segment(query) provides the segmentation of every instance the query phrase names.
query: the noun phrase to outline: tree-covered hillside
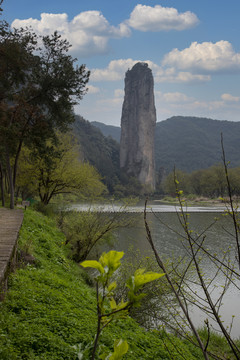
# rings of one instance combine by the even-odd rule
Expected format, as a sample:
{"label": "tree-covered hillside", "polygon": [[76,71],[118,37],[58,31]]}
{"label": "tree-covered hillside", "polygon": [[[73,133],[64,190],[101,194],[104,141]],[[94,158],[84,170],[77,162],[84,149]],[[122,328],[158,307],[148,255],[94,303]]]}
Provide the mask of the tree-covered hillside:
{"label": "tree-covered hillside", "polygon": [[119,144],[111,137],[107,137],[103,135],[99,129],[94,126],[88,121],[82,117],[77,115],[75,117],[75,121],[73,125],[73,131],[80,145],[82,155],[85,161],[87,161],[97,169],[103,178],[104,183],[105,183],[110,191],[111,192],[113,186],[119,182]]}
{"label": "tree-covered hillside", "polygon": [[[240,165],[240,122],[223,121],[204,118],[176,116],[156,124],[155,147],[155,152],[156,170],[164,169],[167,174],[173,169],[174,165],[179,169],[189,172],[199,169],[207,168],[217,163],[221,162],[221,133],[223,134],[224,140],[224,144],[227,160],[231,161],[231,166],[235,167]],[[95,122],[94,125],[100,128],[105,136],[111,135],[115,140],[119,141],[121,132],[120,128],[106,125]]]}
{"label": "tree-covered hillside", "polygon": [[99,129],[100,129],[104,136],[110,136],[115,140],[120,143],[121,132],[121,128],[117,126],[107,125],[103,123],[94,121],[90,123]]}
{"label": "tree-covered hillside", "polygon": [[168,119],[157,124],[156,128],[155,143],[155,150],[156,168],[165,168],[167,172],[171,171],[175,165],[180,169],[189,172],[199,169],[207,168],[217,163],[221,162],[221,133],[223,134],[224,144],[227,160],[231,161],[232,166],[240,166],[240,123],[236,122],[214,120],[205,118],[187,117],[181,117],[179,116]]}

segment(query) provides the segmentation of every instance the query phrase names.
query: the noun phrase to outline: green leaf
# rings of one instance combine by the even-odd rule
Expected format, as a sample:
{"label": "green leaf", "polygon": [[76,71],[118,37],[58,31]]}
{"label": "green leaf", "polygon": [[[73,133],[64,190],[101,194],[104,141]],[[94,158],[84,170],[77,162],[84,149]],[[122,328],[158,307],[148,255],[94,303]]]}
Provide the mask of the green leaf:
{"label": "green leaf", "polygon": [[136,292],[145,284],[160,278],[166,274],[163,273],[161,274],[153,272],[150,271],[145,273],[145,269],[139,269],[135,271],[134,276],[131,277],[128,281],[126,285],[135,292]]}
{"label": "green leaf", "polygon": [[131,290],[134,291],[135,286],[134,277],[135,276],[131,276],[126,282],[126,286]]}
{"label": "green leaf", "polygon": [[83,261],[80,265],[84,267],[88,267],[97,269],[102,275],[104,273],[104,269],[100,262],[99,262],[95,260],[85,260],[87,261]]}
{"label": "green leaf", "polygon": [[114,351],[109,358],[109,360],[120,360],[127,352],[129,347],[127,341],[123,341],[121,338],[120,340],[116,340],[114,344]]}
{"label": "green leaf", "polygon": [[128,297],[131,303],[132,303],[134,307],[136,307],[140,306],[141,302],[141,301],[146,295],[145,293],[135,294],[131,289],[128,294]]}
{"label": "green leaf", "polygon": [[122,298],[121,301],[117,306],[117,310],[121,310],[125,308],[126,308],[129,303],[130,302],[124,302]]}
{"label": "green leaf", "polygon": [[124,252],[113,251],[113,250],[107,253],[103,253],[100,258],[99,261],[103,267],[103,268],[107,268],[107,272],[110,274],[112,274],[115,270],[119,269],[118,268],[121,264],[120,259],[124,256]]}
{"label": "green leaf", "polygon": [[116,290],[114,289],[118,286],[117,285],[116,281],[112,282],[108,287],[108,291],[109,293],[114,290]]}
{"label": "green leaf", "polygon": [[117,306],[116,302],[114,298],[113,297],[110,301],[109,299],[109,305],[110,303],[111,310],[114,310],[112,311],[116,310]]}

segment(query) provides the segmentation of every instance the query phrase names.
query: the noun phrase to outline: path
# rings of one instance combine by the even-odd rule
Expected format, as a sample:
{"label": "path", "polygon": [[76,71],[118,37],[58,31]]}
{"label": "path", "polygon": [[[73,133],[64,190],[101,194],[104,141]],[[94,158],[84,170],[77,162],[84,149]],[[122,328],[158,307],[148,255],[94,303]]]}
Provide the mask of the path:
{"label": "path", "polygon": [[0,208],[0,287],[5,289],[7,282],[7,277],[8,273],[14,265],[15,261],[18,235],[23,220],[24,212],[21,210],[11,210],[3,208]]}

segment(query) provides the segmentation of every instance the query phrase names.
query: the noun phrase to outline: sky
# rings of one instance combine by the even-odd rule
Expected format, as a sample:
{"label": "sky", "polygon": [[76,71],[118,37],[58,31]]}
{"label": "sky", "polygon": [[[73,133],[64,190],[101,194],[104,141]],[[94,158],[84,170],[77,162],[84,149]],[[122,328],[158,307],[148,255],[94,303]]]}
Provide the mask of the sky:
{"label": "sky", "polygon": [[3,0],[3,18],[16,28],[30,26],[39,34],[51,34],[56,30],[72,44],[71,55],[77,58],[78,64],[85,64],[91,72],[87,95],[75,108],[75,112],[90,121],[98,121],[110,125],[120,126],[122,106],[124,95],[124,73],[138,61],[147,62],[153,73],[154,81],[155,104],[157,113],[157,121],[161,121],[175,115],[206,117],[219,120],[240,121],[240,44],[239,40],[240,30],[240,0],[144,0],[140,1],[130,0],[20,0]]}

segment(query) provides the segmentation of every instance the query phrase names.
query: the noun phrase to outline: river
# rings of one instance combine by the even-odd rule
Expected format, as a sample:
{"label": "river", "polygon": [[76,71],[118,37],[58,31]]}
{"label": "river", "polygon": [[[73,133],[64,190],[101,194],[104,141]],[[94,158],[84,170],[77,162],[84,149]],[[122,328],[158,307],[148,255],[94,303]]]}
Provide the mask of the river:
{"label": "river", "polygon": [[[225,207],[188,207],[186,210],[189,215],[189,228],[195,233],[202,234],[203,232],[206,237],[205,243],[210,254],[216,254],[220,258],[224,256],[224,252],[231,246],[230,256],[232,262],[236,256],[235,246],[234,231],[231,219],[224,214]],[[180,210],[174,206],[153,202],[148,204],[147,213],[147,218],[155,245],[160,255],[165,258],[175,258],[186,255],[186,249],[184,246],[184,233],[180,225],[176,211]],[[150,246],[147,241],[143,218],[143,203],[136,206],[129,207],[129,217],[134,217],[136,222],[134,227],[120,229],[115,232],[115,240],[112,246],[115,250],[124,251],[128,255],[130,246],[134,250],[138,250],[143,255],[148,256],[151,252]],[[230,326],[233,314],[235,316],[231,334],[235,337],[240,337],[240,290],[236,290],[235,286],[229,286],[227,293],[224,295],[223,304],[221,308],[221,315],[224,323]],[[214,285],[213,296],[216,300],[217,294],[224,284],[225,278],[220,272],[215,278],[216,268],[209,259],[203,257],[202,264],[207,278],[214,279]],[[192,307],[193,316],[197,326],[203,326],[206,315],[197,309]],[[99,211],[120,211],[122,208],[118,205],[110,204],[112,205],[98,205]],[[88,204],[83,205],[76,205],[75,208],[82,211],[89,208]],[[196,286],[195,290],[201,295],[201,290]],[[216,217],[218,219],[215,223]]]}

